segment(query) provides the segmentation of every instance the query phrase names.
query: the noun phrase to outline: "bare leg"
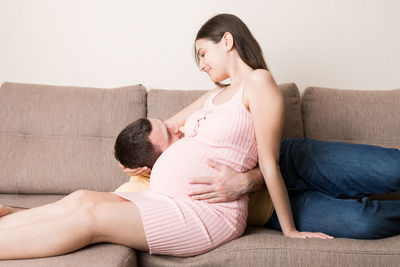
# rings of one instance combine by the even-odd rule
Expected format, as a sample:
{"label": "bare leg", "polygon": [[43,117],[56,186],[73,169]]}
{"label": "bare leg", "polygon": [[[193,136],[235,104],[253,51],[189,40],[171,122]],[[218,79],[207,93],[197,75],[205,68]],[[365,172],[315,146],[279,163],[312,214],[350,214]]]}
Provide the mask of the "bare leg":
{"label": "bare leg", "polygon": [[18,212],[14,212],[6,216],[0,217],[0,230],[8,228],[22,225],[44,220],[49,220],[57,218],[61,216],[67,215],[75,210],[84,203],[100,200],[107,200],[103,197],[108,196],[108,200],[116,199],[113,197],[108,195],[101,192],[90,191],[86,190],[78,190],[63,198],[55,202],[41,206],[30,209],[26,209]]}
{"label": "bare leg", "polygon": [[56,219],[37,222],[0,230],[0,259],[17,259],[43,257],[47,256],[58,255],[78,249],[90,243],[91,239],[91,233],[89,228],[87,218],[84,219],[76,213],[64,216]]}
{"label": "bare leg", "polygon": [[148,247],[139,211],[135,204],[110,193],[102,193],[96,192],[96,197],[100,198],[104,196],[105,201],[88,202],[69,214],[48,220],[45,220],[0,230],[0,259],[15,259],[32,258],[54,256],[71,252],[90,244],[100,242],[112,242],[118,244],[129,246],[136,249],[147,251]]}

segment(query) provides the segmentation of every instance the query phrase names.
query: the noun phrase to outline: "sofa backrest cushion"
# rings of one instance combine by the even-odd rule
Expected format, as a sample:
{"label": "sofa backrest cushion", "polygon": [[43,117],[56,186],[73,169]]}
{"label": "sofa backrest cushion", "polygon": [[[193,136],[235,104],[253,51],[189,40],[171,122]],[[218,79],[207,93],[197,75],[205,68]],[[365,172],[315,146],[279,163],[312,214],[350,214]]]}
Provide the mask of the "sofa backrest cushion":
{"label": "sofa backrest cushion", "polygon": [[122,183],[128,180],[118,165],[113,155],[113,149],[116,136],[127,124],[141,117],[146,117],[146,89],[140,85],[111,89],[92,88],[11,83],[5,82],[0,89],[0,193],[59,194],[67,194],[78,189],[88,189],[102,191],[112,191]]}
{"label": "sofa backrest cushion", "polygon": [[400,149],[400,89],[390,90],[345,90],[315,87],[306,88],[302,97],[302,112],[304,125],[305,137],[328,141],[337,141],[353,143],[359,143]]}
{"label": "sofa backrest cushion", "polygon": [[[150,118],[157,118],[163,120],[167,119],[185,107],[193,102],[206,92],[205,90],[189,91],[153,89],[148,92],[147,102],[148,112],[147,116]],[[298,87],[293,83],[287,83],[279,85],[279,87],[284,97],[285,107],[285,121],[283,133],[283,138],[294,137],[303,137],[303,125],[301,115],[300,97]]]}

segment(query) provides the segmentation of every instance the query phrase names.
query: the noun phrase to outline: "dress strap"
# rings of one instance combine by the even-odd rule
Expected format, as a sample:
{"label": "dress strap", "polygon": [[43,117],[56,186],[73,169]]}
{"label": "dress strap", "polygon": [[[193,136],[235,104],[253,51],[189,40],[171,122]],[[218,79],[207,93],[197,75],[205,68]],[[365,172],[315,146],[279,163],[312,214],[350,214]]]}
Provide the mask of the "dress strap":
{"label": "dress strap", "polygon": [[239,89],[235,94],[233,97],[233,98],[238,99],[242,101],[243,95],[244,85],[243,81]]}

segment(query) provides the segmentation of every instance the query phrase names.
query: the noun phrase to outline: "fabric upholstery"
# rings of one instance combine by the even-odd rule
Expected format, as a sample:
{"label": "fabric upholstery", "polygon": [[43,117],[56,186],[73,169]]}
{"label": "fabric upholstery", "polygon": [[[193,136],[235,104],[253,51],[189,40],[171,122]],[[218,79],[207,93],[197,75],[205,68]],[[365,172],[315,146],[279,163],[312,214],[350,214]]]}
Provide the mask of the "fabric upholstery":
{"label": "fabric upholstery", "polygon": [[129,123],[146,115],[146,90],[142,85],[138,85],[112,89],[107,89],[10,83],[5,82],[0,89],[0,193],[59,194],[66,194],[79,189],[89,189],[101,191],[111,191],[127,179],[118,165],[113,155],[113,148],[115,139],[119,132]]}
{"label": "fabric upholstery", "polygon": [[400,89],[390,90],[375,90],[371,91],[361,90],[346,90],[315,87],[309,87],[305,89],[302,101],[302,112],[304,127],[305,137],[328,141],[337,141],[375,145],[392,148],[400,148]]}
{"label": "fabric upholstery", "polygon": [[[4,83],[0,91],[0,203],[13,206],[34,207],[52,202],[77,189],[86,189],[110,191],[128,180],[116,163],[112,152],[115,136],[131,121],[144,116],[165,119],[195,100],[206,91],[183,91],[150,90],[146,99],[146,89],[140,85],[108,89]],[[151,255],[135,251],[128,247],[103,243],[93,245],[72,253],[55,257],[27,260],[0,261],[0,266],[164,266],[398,266],[400,261],[400,235],[379,240],[357,240],[338,238],[331,240],[285,238],[280,232],[259,228],[249,227],[243,236],[212,251],[198,256],[185,258]],[[285,104],[285,120],[284,137],[303,137],[303,115],[305,136],[325,140],[359,142],[400,148],[399,90],[377,91],[352,91],[310,87],[304,93],[301,113],[299,91],[294,83],[279,85],[284,96]],[[146,114],[146,101],[148,109]]]}
{"label": "fabric upholstery", "polygon": [[361,240],[338,238],[332,240],[312,239],[296,239],[283,237],[281,233],[273,230],[248,227],[244,235],[237,239],[227,243],[216,249],[208,253],[188,258],[181,258],[148,254],[140,252],[137,253],[138,261],[139,266],[165,267],[174,266],[235,266],[239,267],[246,266],[334,266],[398,266],[400,258],[400,236],[391,237],[379,240]]}
{"label": "fabric upholstery", "polygon": [[137,262],[136,255],[133,249],[120,245],[108,243],[101,243],[99,244],[91,245],[83,249],[65,255],[43,258],[0,261],[0,266],[5,267],[43,267],[47,266],[66,267],[76,266],[115,267],[137,267]]}

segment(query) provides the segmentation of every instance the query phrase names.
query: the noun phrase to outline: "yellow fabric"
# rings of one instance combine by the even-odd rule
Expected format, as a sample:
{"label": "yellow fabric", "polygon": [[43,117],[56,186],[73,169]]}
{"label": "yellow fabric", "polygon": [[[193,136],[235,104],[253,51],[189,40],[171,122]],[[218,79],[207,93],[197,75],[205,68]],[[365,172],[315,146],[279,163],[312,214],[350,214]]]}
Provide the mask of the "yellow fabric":
{"label": "yellow fabric", "polygon": [[[249,212],[247,220],[247,225],[258,226],[263,226],[269,219],[272,215],[274,208],[267,189],[262,191],[254,192],[249,194],[249,199],[248,208]],[[150,187],[150,174],[144,174],[146,175],[131,176],[129,181],[125,183],[118,187],[115,191],[118,192],[136,192],[144,190],[148,190]],[[184,126],[182,126],[178,129],[184,134]]]}
{"label": "yellow fabric", "polygon": [[123,184],[116,189],[115,192],[136,192],[144,190],[148,190],[150,187],[150,175],[141,175],[139,176],[131,176],[129,181]]}
{"label": "yellow fabric", "polygon": [[247,224],[255,226],[263,226],[269,220],[272,215],[274,208],[268,190],[264,190],[256,192],[250,193],[249,197],[248,208],[248,213]]}

